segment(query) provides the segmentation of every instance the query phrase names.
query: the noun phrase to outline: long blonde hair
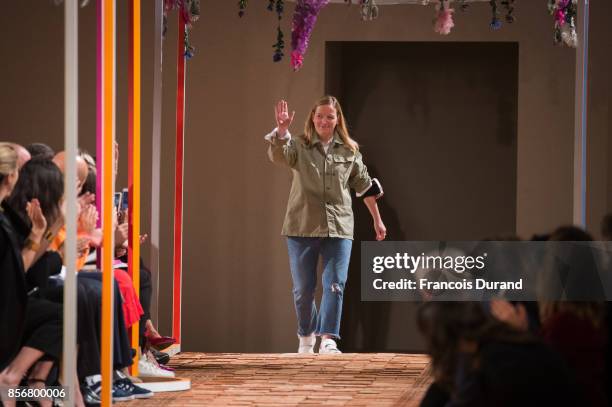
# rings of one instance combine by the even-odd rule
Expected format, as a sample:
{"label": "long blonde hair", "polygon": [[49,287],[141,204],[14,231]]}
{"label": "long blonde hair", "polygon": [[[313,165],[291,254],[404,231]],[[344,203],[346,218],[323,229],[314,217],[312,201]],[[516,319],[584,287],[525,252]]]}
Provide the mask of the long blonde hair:
{"label": "long blonde hair", "polygon": [[4,179],[6,177],[12,173],[17,169],[17,153],[13,147],[8,143],[0,142],[0,181],[1,183]]}
{"label": "long blonde hair", "polygon": [[326,105],[330,105],[336,110],[338,123],[335,130],[349,149],[355,152],[359,149],[358,143],[350,137],[344,115],[339,102],[334,96],[327,95],[317,101],[312,108],[305,123],[304,134],[307,144],[310,144],[313,136],[316,132],[313,121],[313,118],[317,107]]}

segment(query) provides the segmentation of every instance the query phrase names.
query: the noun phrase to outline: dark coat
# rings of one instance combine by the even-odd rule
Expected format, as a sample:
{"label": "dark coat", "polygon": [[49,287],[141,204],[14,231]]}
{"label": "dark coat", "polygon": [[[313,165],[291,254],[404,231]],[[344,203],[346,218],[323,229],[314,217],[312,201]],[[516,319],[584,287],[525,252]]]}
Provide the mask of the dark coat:
{"label": "dark coat", "polygon": [[15,230],[24,231],[26,227],[22,224],[13,225],[13,217],[10,209],[3,206],[0,212],[0,371],[4,369],[16,355],[20,347],[25,319],[27,296],[24,267],[21,255],[22,235]]}

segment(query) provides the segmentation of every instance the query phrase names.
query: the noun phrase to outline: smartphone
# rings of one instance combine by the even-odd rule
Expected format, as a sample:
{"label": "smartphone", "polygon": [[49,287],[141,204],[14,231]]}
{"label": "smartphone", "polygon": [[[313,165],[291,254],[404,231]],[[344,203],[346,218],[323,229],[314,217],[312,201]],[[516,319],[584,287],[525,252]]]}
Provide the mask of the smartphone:
{"label": "smartphone", "polygon": [[114,206],[118,211],[121,205],[121,201],[122,193],[120,192],[115,192],[114,197]]}
{"label": "smartphone", "polygon": [[122,190],[121,197],[121,211],[127,211],[128,209],[129,204],[128,197],[128,190],[129,189],[125,188]]}

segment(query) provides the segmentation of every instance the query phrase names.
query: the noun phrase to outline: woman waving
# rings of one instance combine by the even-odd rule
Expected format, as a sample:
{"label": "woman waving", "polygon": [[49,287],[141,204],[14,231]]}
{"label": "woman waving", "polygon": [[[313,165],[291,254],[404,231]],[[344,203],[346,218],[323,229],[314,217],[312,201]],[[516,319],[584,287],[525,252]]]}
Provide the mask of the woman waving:
{"label": "woman waving", "polygon": [[[372,216],[377,241],[385,239],[386,229],[380,215],[376,201],[383,193],[380,183],[369,176],[357,143],[349,136],[345,119],[338,101],[334,96],[325,96],[314,104],[306,121],[303,135],[293,138],[288,130],[293,120],[295,112],[290,115],[285,101],[278,102],[275,108],[277,128],[265,137],[269,144],[268,155],[271,161],[289,167],[294,174],[282,231],[282,235],[286,236],[293,284],[293,293],[298,325],[299,353],[313,353],[316,336],[321,336],[320,353],[340,353],[334,340],[339,338],[343,294],[347,276],[352,244],[354,224],[350,189],[355,190],[357,198],[362,198]],[[318,312],[315,302],[316,274],[318,258],[322,258],[324,268],[322,278],[323,294]]]}

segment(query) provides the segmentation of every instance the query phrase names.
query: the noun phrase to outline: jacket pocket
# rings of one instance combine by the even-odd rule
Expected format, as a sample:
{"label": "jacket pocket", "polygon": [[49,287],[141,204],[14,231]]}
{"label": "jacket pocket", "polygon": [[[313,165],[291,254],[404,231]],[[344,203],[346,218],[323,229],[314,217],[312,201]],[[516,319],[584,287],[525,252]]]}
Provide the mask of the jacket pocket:
{"label": "jacket pocket", "polygon": [[339,177],[343,185],[346,182],[350,174],[355,158],[354,156],[333,155],[332,159],[333,161],[333,174],[338,177]]}
{"label": "jacket pocket", "polygon": [[355,157],[353,156],[347,156],[337,155],[333,155],[333,159],[334,163],[350,163],[354,162]]}

